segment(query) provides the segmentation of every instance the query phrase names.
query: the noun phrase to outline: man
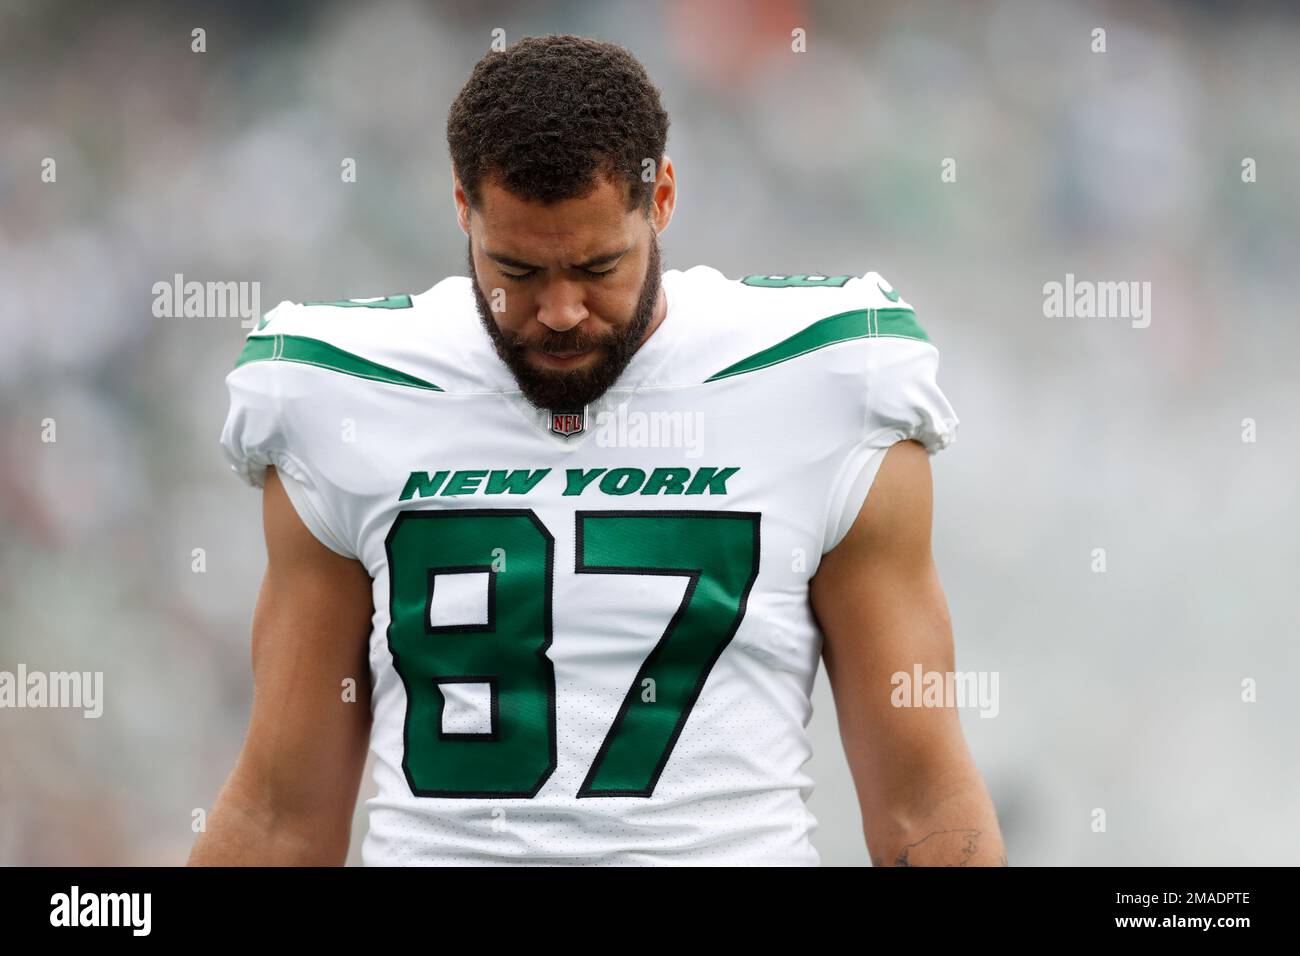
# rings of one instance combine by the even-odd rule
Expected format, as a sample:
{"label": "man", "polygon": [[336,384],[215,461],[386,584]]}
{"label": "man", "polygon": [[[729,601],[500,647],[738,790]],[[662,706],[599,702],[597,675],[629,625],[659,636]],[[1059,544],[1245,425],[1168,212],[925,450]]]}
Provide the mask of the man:
{"label": "man", "polygon": [[938,357],[905,301],[881,276],[754,276],[732,281],[706,266],[660,274],[658,238],[675,208],[675,168],[664,152],[669,121],[643,68],[622,48],[572,36],[529,38],[481,60],[451,109],[448,132],[459,224],[468,237],[468,277],[446,278],[421,295],[276,307],[252,333],[229,381],[231,407],[222,442],[235,471],[263,492],[268,565],[253,624],[254,706],[246,743],[192,856],[192,863],[341,864],[368,743],[378,786],[361,855],[367,864],[662,863],[815,864],[805,728],[819,655],[826,660],[870,850],[878,864],[978,865],[1005,862],[995,814],[951,708],[893,707],[891,674],[953,669],[950,622],[930,554],[931,490],[928,455],[950,442],[958,420],[933,379]]}

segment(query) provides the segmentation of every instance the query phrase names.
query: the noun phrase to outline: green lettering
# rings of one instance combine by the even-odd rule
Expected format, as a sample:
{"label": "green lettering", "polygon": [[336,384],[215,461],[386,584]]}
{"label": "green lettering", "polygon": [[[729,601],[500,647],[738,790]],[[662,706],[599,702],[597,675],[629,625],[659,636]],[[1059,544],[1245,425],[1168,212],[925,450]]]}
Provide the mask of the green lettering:
{"label": "green lettering", "polygon": [[442,496],[450,496],[472,494],[478,491],[480,482],[488,474],[487,470],[455,471],[442,492]]}
{"label": "green lettering", "polygon": [[682,495],[685,491],[685,483],[692,476],[689,468],[655,468],[641,491],[641,495],[656,495],[660,493],[675,495]]}
{"label": "green lettering", "polygon": [[591,482],[605,470],[604,468],[598,468],[585,471],[581,469],[566,469],[566,476],[567,482],[564,496],[580,495]]}
{"label": "green lettering", "polygon": [[514,494],[525,494],[532,490],[536,485],[552,469],[546,468],[534,471],[516,470],[494,470],[490,473],[486,489],[486,494],[493,495],[505,493]]}
{"label": "green lettering", "polygon": [[618,468],[610,471],[601,479],[600,486],[601,491],[608,495],[624,495],[636,492],[645,482],[646,476],[644,471],[634,468]]}
{"label": "green lettering", "polygon": [[703,467],[697,470],[691,483],[686,492],[687,495],[695,495],[704,494],[707,489],[707,494],[727,494],[725,481],[738,471],[740,467],[731,467],[720,469],[709,467]]}
{"label": "green lettering", "polygon": [[401,494],[399,500],[404,501],[410,500],[413,496],[424,497],[430,497],[436,495],[439,488],[446,479],[448,471],[437,471],[431,479],[427,472],[412,472],[409,477]]}

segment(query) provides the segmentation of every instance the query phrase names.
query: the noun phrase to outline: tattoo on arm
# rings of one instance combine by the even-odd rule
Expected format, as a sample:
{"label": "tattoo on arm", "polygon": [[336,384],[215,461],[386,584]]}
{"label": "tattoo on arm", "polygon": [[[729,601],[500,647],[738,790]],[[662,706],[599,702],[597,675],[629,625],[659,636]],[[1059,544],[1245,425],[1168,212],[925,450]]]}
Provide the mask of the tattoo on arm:
{"label": "tattoo on arm", "polygon": [[912,866],[937,865],[939,860],[956,860],[941,865],[952,866],[965,866],[977,851],[977,842],[982,832],[974,829],[937,830],[916,842],[905,846],[894,862],[896,866]]}
{"label": "tattoo on arm", "polygon": [[[947,866],[966,866],[977,851],[981,831],[973,829],[955,829],[935,831],[918,841],[904,847],[892,864],[900,867],[938,865],[940,860],[956,859],[956,861],[941,864]],[[872,861],[874,867],[885,867],[883,856],[873,854]],[[1009,866],[1007,855],[999,854],[997,866],[1004,867]]]}

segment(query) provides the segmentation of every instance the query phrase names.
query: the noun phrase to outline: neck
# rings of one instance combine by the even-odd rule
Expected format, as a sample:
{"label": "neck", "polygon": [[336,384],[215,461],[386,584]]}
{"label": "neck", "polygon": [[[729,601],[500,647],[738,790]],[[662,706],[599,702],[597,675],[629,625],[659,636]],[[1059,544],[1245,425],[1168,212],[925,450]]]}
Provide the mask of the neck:
{"label": "neck", "polygon": [[644,345],[666,317],[667,309],[666,294],[661,281],[657,294],[651,321],[637,346],[638,349]]}

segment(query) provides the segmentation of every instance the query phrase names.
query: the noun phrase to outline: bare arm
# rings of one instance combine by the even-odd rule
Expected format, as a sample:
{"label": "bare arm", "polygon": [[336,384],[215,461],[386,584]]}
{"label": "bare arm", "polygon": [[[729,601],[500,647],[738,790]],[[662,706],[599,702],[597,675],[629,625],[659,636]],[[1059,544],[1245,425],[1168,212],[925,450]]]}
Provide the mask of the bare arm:
{"label": "bare arm", "polygon": [[823,655],[836,704],[841,736],[858,795],[867,843],[875,865],[1006,865],[1005,851],[992,801],[966,745],[955,707],[893,707],[891,677],[899,671],[911,675],[916,664],[925,672],[953,672],[954,654],[950,616],[931,554],[932,485],[928,457],[922,445],[909,441],[892,446],[886,455],[859,516],[845,538],[824,558],[811,585],[812,606],[824,633]]}
{"label": "bare arm", "polygon": [[[268,564],[254,616],[252,632],[254,698],[249,730],[237,761],[192,852],[189,865],[342,865],[347,855],[351,820],[366,755],[371,716],[367,646],[373,608],[371,581],[363,566],[324,547],[302,523],[272,468],[267,473],[263,510]],[[344,701],[344,678],[355,679],[355,701]]]}

